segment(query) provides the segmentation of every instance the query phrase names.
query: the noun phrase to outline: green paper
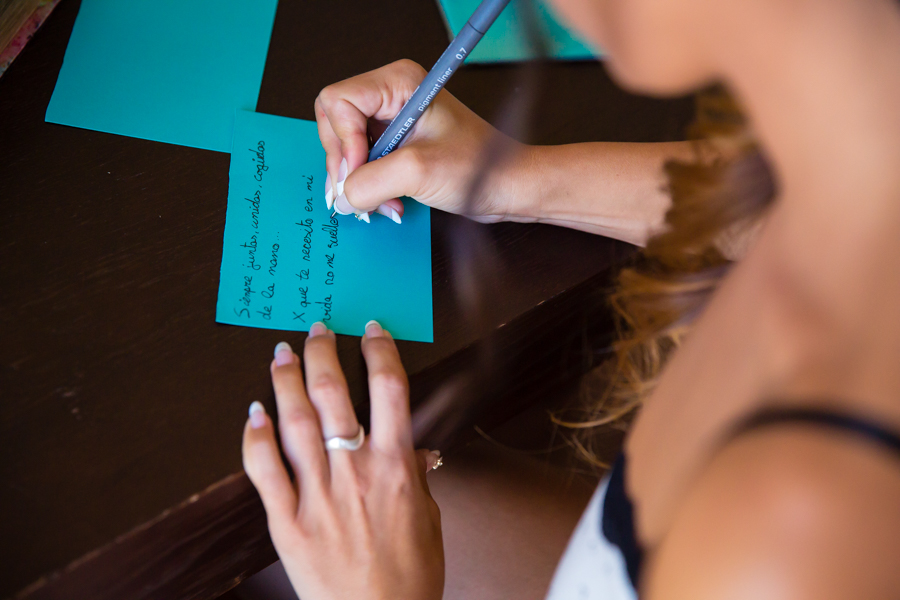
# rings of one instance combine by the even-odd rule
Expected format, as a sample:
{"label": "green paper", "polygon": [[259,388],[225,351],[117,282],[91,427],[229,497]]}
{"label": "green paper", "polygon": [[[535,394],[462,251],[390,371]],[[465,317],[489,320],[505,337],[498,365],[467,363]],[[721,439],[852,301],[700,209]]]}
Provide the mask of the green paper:
{"label": "green paper", "polygon": [[216,318],[219,323],[306,332],[312,323],[322,320],[336,333],[363,335],[367,321],[377,319],[397,339],[433,342],[430,209],[407,198],[404,213],[401,225],[374,213],[368,225],[352,216],[332,216],[325,203],[325,153],[319,141],[316,123],[257,113],[237,111],[229,178],[228,202]]}
{"label": "green paper", "polygon": [[235,109],[255,110],[278,0],[82,0],[61,70],[45,118],[49,122],[139,138],[225,152],[230,152]]}
{"label": "green paper", "polygon": [[[517,2],[513,1],[503,11],[467,59],[466,63],[489,63],[522,61],[537,58],[527,41],[522,21],[521,12]],[[546,0],[533,0],[538,22],[549,56],[557,59],[578,60],[592,59],[601,55],[600,51],[591,47],[592,46],[560,21]],[[438,0],[448,27],[453,37],[459,32],[480,4],[482,0]]]}

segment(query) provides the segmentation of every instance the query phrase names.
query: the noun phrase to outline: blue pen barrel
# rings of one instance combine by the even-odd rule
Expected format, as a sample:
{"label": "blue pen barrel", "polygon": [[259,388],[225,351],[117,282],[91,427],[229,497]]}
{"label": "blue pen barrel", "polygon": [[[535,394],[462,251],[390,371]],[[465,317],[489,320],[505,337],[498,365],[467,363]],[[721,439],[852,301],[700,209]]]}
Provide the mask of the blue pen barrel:
{"label": "blue pen barrel", "polygon": [[464,61],[473,48],[484,35],[467,23],[435,64],[430,74],[436,75],[430,85],[428,85],[430,77],[426,78],[413,95],[409,101],[416,109],[417,114],[421,115],[433,99],[446,83],[455,71]]}
{"label": "blue pen barrel", "polygon": [[386,155],[402,146],[410,131],[432,101],[471,52],[500,13],[511,0],[485,0],[479,7],[432,68],[426,77],[372,148],[368,158],[370,162]]}
{"label": "blue pen barrel", "polygon": [[426,77],[372,148],[369,155],[370,162],[386,155],[401,146],[407,135],[428,106],[483,36],[483,34],[467,23],[444,52]]}

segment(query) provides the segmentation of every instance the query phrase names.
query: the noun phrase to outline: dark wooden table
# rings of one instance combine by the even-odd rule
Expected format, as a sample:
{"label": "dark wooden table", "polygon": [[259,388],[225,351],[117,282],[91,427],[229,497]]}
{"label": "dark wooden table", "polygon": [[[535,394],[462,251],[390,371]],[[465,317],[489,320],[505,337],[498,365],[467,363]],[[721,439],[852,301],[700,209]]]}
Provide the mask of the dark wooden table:
{"label": "dark wooden table", "polygon": [[[43,119],[79,5],[78,0],[64,0],[0,81],[0,555],[0,598],[213,598],[274,560],[260,503],[241,470],[240,437],[249,403],[256,398],[275,409],[266,369],[274,343],[284,338],[300,345],[304,335],[218,325],[214,318],[228,182],[229,155],[43,123]],[[474,367],[490,346],[499,384],[479,391],[477,405],[455,420],[451,429],[425,434],[423,444],[448,450],[465,439],[474,421],[489,427],[585,371],[608,340],[609,324],[602,298],[612,267],[630,252],[626,245],[564,229],[508,224],[484,227],[495,265],[488,329],[469,328],[453,286],[448,239],[459,218],[433,215],[434,344],[400,342],[401,353],[411,375],[413,404],[420,403],[448,380]],[[280,1],[257,111],[312,120],[314,96],[327,84],[406,56],[430,66],[448,41],[434,0]],[[661,102],[618,91],[597,63],[551,64],[546,70],[530,142],[553,143],[593,140],[652,141],[678,139],[692,111],[690,99]],[[519,77],[514,66],[467,67],[448,87],[478,113],[491,120]],[[364,421],[365,383],[357,337],[339,336],[339,350]]]}

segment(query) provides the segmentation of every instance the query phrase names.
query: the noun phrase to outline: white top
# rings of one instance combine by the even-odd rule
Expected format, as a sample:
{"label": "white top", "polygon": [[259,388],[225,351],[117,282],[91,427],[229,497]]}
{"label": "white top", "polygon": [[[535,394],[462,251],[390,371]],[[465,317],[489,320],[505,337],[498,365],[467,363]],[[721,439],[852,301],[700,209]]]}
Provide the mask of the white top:
{"label": "white top", "polygon": [[607,476],[601,483],[587,507],[574,532],[556,571],[547,596],[547,600],[637,600],[637,594],[631,583],[624,558],[618,546],[612,544],[602,535],[601,528],[603,506],[609,481]]}

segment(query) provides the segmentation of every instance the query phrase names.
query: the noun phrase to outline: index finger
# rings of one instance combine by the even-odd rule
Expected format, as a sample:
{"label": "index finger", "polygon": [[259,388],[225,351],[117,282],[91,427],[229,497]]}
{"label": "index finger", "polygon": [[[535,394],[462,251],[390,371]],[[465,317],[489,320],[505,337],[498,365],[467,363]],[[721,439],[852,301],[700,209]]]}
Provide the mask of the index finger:
{"label": "index finger", "polygon": [[392,454],[412,451],[413,444],[409,401],[408,380],[395,344],[389,333],[383,330],[377,322],[371,320],[366,327],[366,333],[362,340],[362,351],[367,365],[371,408],[370,442],[373,448]]}
{"label": "index finger", "polygon": [[[326,162],[327,180],[325,184],[327,208],[331,210],[334,197],[334,190],[332,186],[338,181],[338,172],[340,163],[342,159],[340,140],[334,132],[327,115],[321,105],[321,99],[317,98],[314,104],[318,132],[323,149],[326,151]],[[331,190],[331,199],[327,198]]]}
{"label": "index finger", "polygon": [[368,161],[368,142],[367,127],[369,118],[387,121],[396,115],[424,77],[424,69],[411,61],[403,60],[328,86],[321,91],[317,100],[334,134],[340,142],[342,157],[348,160],[349,173]]}

